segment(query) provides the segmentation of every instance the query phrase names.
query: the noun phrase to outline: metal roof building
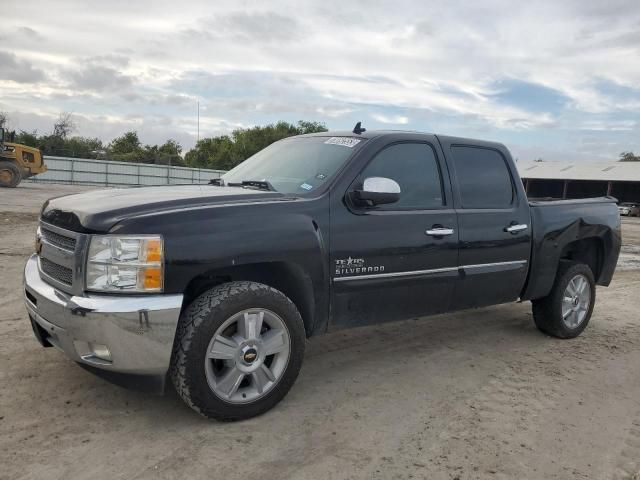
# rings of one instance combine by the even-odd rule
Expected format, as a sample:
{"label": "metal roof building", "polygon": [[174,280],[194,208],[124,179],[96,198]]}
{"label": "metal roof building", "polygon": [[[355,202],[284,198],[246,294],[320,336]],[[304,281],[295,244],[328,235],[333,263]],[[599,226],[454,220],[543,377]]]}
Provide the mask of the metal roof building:
{"label": "metal roof building", "polygon": [[518,162],[517,167],[530,197],[579,198],[609,195],[616,197],[620,202],[635,202],[640,203],[640,162],[575,163],[563,162]]}

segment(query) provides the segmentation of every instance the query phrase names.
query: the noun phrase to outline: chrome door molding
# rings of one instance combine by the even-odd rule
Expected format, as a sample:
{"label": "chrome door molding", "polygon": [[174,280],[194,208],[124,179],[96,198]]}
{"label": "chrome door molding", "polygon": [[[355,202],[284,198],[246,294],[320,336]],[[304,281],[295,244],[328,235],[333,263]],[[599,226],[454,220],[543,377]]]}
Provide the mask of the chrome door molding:
{"label": "chrome door molding", "polygon": [[469,273],[481,273],[476,270],[486,270],[493,271],[510,270],[524,267],[528,262],[528,260],[519,260],[515,261],[497,262],[491,263],[470,265],[466,265],[455,267],[421,270],[398,272],[384,272],[384,273],[336,277],[332,278],[334,282],[340,282],[377,279],[392,278],[398,278],[439,274],[453,272],[463,273],[469,271]]}

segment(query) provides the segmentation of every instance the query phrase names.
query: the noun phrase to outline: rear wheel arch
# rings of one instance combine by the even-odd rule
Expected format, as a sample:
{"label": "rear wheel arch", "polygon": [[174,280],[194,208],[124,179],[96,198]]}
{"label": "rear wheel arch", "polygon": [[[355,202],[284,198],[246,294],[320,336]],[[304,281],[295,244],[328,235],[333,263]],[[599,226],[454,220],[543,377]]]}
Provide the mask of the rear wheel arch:
{"label": "rear wheel arch", "polygon": [[241,265],[227,268],[213,269],[194,277],[188,284],[184,292],[183,309],[187,307],[191,302],[204,292],[218,285],[229,282],[248,281],[260,283],[271,287],[281,292],[293,302],[302,316],[307,337],[311,335],[315,324],[316,298],[312,280],[299,265],[289,262],[276,261]]}
{"label": "rear wheel arch", "polygon": [[568,261],[585,264],[590,268],[593,274],[595,281],[598,282],[604,261],[604,247],[603,240],[598,237],[587,237],[572,242],[564,246],[559,258],[560,262]]}

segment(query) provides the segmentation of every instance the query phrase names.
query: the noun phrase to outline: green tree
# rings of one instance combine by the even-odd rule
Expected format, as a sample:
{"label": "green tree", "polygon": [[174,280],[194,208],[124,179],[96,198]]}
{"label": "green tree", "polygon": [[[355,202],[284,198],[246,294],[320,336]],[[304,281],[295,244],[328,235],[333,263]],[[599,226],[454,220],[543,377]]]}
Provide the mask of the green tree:
{"label": "green tree", "polygon": [[128,131],[122,135],[112,140],[108,147],[111,154],[122,155],[128,154],[142,149],[141,143],[138,137],[137,132],[133,131]]}
{"label": "green tree", "polygon": [[181,155],[182,151],[182,147],[179,142],[172,139],[168,139],[165,143],[158,148],[158,160],[154,163],[159,163],[172,165],[177,166],[184,166],[185,163]]}
{"label": "green tree", "polygon": [[188,167],[211,168],[225,170],[229,170],[245,159],[239,153],[231,137],[226,135],[217,137],[201,139],[194,148],[185,154],[185,161]]}
{"label": "green tree", "polygon": [[182,151],[182,146],[176,141],[172,139],[168,139],[164,144],[159,147],[159,151],[164,154],[173,155],[180,155]]}
{"label": "green tree", "polygon": [[142,145],[136,131],[129,131],[116,138],[106,147],[99,138],[94,138],[77,136],[69,137],[70,132],[75,128],[69,114],[62,113],[56,121],[52,134],[46,135],[41,135],[35,130],[31,132],[21,130],[16,136],[15,141],[25,145],[40,148],[45,155],[56,156],[64,156],[78,158],[105,158],[117,161],[124,161],[181,166],[186,165],[181,155],[182,147],[177,141],[170,139],[161,145]]}
{"label": "green tree", "polygon": [[17,143],[36,148],[40,147],[40,137],[36,130],[29,132],[22,130],[16,134],[15,141]]}
{"label": "green tree", "polygon": [[143,163],[179,166],[184,166],[185,164],[181,156],[182,147],[177,141],[170,139],[160,146],[156,145],[142,145],[136,131],[130,131],[114,139],[108,146],[108,158],[115,161],[125,161]]}
{"label": "green tree", "polygon": [[635,162],[640,161],[640,156],[635,155],[633,152],[628,151],[626,152],[622,152],[619,157],[619,161],[622,162]]}
{"label": "green tree", "polygon": [[297,127],[300,133],[300,134],[315,133],[324,132],[328,131],[327,126],[322,122],[308,121],[304,121],[300,120],[302,121],[298,121]]}
{"label": "green tree", "polygon": [[75,136],[65,140],[65,151],[68,152],[67,155],[77,158],[97,158],[105,150],[102,141],[97,138]]}
{"label": "green tree", "polygon": [[58,156],[65,156],[79,158],[96,158],[104,148],[101,140],[97,138],[80,137],[80,136],[68,137],[75,127],[72,121],[70,113],[61,113],[59,117],[54,124],[53,133],[46,135],[41,135],[35,130],[31,132],[22,130],[16,135],[15,142],[33,147],[40,148],[45,155]]}
{"label": "green tree", "polygon": [[274,124],[253,127],[246,129],[236,129],[229,135],[224,135],[200,140],[192,150],[185,155],[185,161],[188,166],[229,170],[272,143],[289,136],[328,131],[324,123],[308,121],[299,121],[296,125],[281,121]]}
{"label": "green tree", "polygon": [[156,145],[146,145],[142,151],[138,161],[145,163],[168,165],[177,166],[184,166],[184,162],[180,154],[182,150],[182,148],[180,144],[174,140],[170,139],[160,146]]}
{"label": "green tree", "polygon": [[33,147],[40,148],[45,155],[58,156],[66,156],[76,158],[97,158],[104,149],[101,139],[95,138],[81,137],[77,136],[63,139],[54,135],[39,135],[36,131],[28,132],[23,130],[16,135],[15,142]]}

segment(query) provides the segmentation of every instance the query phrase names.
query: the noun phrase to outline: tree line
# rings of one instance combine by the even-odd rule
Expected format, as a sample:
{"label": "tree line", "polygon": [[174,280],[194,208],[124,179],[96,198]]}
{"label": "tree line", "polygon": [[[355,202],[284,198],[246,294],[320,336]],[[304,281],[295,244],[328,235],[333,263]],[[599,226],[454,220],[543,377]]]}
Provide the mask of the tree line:
{"label": "tree line", "polygon": [[[81,158],[104,159],[117,161],[171,165],[224,170],[229,170],[259,151],[276,141],[290,136],[327,131],[326,125],[320,122],[299,120],[296,124],[281,121],[263,126],[235,129],[230,134],[203,138],[183,156],[183,148],[177,140],[169,139],[160,145],[143,145],[136,131],[129,131],[105,144],[101,139],[71,135],[76,128],[70,113],[61,113],[53,126],[51,133],[40,134],[36,131],[29,132],[23,130],[15,134],[15,142],[40,148],[45,155]],[[640,161],[640,156],[626,150],[619,155],[619,162]],[[6,113],[0,112],[0,127],[5,126],[8,119]],[[544,161],[540,158],[534,161]]]}
{"label": "tree line", "polygon": [[[281,121],[269,125],[235,129],[230,134],[204,138],[198,141],[196,145],[183,156],[183,148],[177,140],[169,139],[161,145],[143,145],[136,131],[129,131],[105,144],[101,139],[71,135],[76,127],[70,113],[61,113],[55,122],[51,132],[42,134],[35,131],[20,131],[15,133],[14,142],[29,146],[40,148],[44,155],[108,160],[141,163],[157,164],[228,170],[232,168],[275,141],[294,135],[327,131],[326,127],[323,123],[311,121],[299,121],[295,124]],[[8,120],[7,115],[0,111],[0,127],[6,126]]]}
{"label": "tree line", "polygon": [[291,136],[309,133],[324,132],[328,130],[324,123],[308,121],[300,121],[296,124],[281,121],[274,124],[234,130],[230,135],[223,135],[199,140],[193,149],[187,152],[185,156],[185,162],[187,166],[225,170],[229,170],[275,141]]}
{"label": "tree line", "polygon": [[640,161],[640,156],[636,155],[633,152],[627,151],[626,152],[622,152],[619,157],[619,161],[622,162],[636,162]]}
{"label": "tree line", "polygon": [[[76,126],[70,113],[61,113],[55,122],[50,133],[40,133],[34,130],[30,132],[23,130],[16,132],[13,141],[22,144],[40,149],[44,155],[78,158],[103,159],[118,161],[155,164],[185,165],[182,155],[182,146],[175,140],[169,139],[161,145],[143,145],[139,139],[137,132],[131,131],[125,133],[106,144],[99,138],[76,136],[71,135]],[[0,127],[7,123],[7,115],[0,112]]]}

